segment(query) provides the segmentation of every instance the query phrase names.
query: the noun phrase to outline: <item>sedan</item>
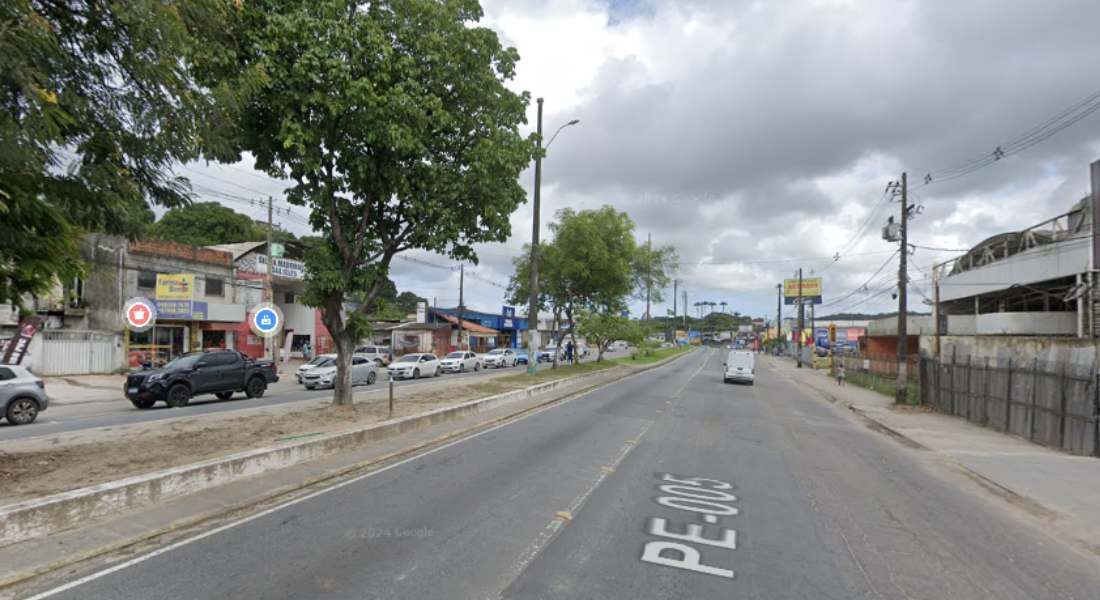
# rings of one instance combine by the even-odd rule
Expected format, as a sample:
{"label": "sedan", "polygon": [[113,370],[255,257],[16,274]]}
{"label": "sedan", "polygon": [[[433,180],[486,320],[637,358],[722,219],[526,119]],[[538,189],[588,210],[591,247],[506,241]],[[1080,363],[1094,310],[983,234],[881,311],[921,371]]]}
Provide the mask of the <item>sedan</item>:
{"label": "sedan", "polygon": [[48,403],[43,381],[22,367],[13,365],[1,365],[0,370],[0,417],[5,417],[10,425],[23,425],[32,423],[40,411],[46,410]]}
{"label": "sedan", "polygon": [[509,348],[496,348],[485,355],[484,360],[485,367],[493,367],[497,368],[514,367],[517,363],[515,351]]}
{"label": "sedan", "polygon": [[443,372],[452,372],[479,371],[481,368],[481,362],[476,353],[468,351],[456,351],[450,353],[440,360],[440,367]]}
{"label": "sedan", "polygon": [[389,375],[395,379],[408,378],[414,379],[426,376],[433,376],[438,377],[442,372],[439,360],[435,355],[427,353],[406,354],[388,366]]}
{"label": "sedan", "polygon": [[[304,385],[308,389],[316,389],[334,387],[337,374],[337,367],[335,357],[316,366],[308,371],[302,376]],[[369,356],[353,355],[351,366],[351,385],[365,384],[369,385],[375,383],[377,376],[376,371],[377,367],[376,362]]]}
{"label": "sedan", "polygon": [[295,376],[298,383],[304,383],[303,378],[307,372],[323,364],[331,364],[337,355],[335,354],[324,354],[317,356],[310,361],[303,364],[295,371]]}

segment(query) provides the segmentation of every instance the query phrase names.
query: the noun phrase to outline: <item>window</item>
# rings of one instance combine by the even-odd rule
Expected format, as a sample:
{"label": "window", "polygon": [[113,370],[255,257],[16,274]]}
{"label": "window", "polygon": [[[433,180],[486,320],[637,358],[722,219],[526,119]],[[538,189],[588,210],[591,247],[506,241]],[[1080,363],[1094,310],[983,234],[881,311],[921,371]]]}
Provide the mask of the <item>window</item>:
{"label": "window", "polygon": [[420,359],[421,362],[427,362],[431,360],[432,358],[431,356],[427,355],[422,355]]}
{"label": "window", "polygon": [[360,357],[353,357],[352,364],[355,365],[361,365],[366,363],[367,359]]}
{"label": "window", "polygon": [[224,295],[224,282],[221,278],[211,277],[205,277],[205,296],[215,296],[220,297]]}
{"label": "window", "polygon": [[9,380],[14,379],[16,376],[11,369],[0,367],[0,381]]}
{"label": "window", "polygon": [[234,352],[216,352],[209,355],[206,361],[207,364],[211,366],[225,366],[234,364],[238,359],[238,355]]}
{"label": "window", "polygon": [[151,289],[155,289],[156,285],[157,273],[154,271],[142,270],[138,272],[138,280],[137,284],[138,288]]}
{"label": "window", "polygon": [[286,292],[285,295],[284,300],[285,304],[293,304],[295,301],[295,297],[294,293],[290,292]]}

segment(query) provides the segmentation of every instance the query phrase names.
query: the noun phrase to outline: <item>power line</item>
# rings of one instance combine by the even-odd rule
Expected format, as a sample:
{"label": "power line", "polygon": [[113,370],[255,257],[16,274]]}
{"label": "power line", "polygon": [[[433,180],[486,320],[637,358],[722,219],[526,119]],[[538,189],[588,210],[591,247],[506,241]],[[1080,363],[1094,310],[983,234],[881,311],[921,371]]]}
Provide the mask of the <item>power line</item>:
{"label": "power line", "polygon": [[900,249],[892,251],[889,257],[880,266],[865,282],[839,299],[822,304],[822,307],[838,304],[862,290],[866,290],[871,283],[891,262],[900,252]]}

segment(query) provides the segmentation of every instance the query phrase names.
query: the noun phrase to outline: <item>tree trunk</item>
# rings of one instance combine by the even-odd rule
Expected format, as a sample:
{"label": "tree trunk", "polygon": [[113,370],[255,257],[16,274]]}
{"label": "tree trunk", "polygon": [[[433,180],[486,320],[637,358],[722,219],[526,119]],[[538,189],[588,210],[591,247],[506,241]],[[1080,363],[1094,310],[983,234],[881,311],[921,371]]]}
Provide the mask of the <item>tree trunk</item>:
{"label": "tree trunk", "polygon": [[552,358],[552,369],[558,368],[558,349],[560,349],[560,343],[562,336],[562,332],[560,328],[560,319],[561,313],[560,309],[555,308],[553,315],[554,317],[554,335],[553,335],[555,351]]}
{"label": "tree trunk", "polygon": [[351,360],[356,340],[351,339],[344,325],[342,310],[342,298],[330,297],[326,302],[322,316],[322,320],[332,337],[337,356],[336,360],[337,372],[334,382],[333,404],[339,406],[349,406],[353,405],[351,378]]}

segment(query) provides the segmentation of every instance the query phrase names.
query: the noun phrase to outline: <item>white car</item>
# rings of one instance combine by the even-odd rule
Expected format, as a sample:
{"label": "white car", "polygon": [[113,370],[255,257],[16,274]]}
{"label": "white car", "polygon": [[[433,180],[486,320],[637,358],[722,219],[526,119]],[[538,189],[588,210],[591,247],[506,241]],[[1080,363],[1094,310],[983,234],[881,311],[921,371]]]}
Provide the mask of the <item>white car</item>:
{"label": "white car", "polygon": [[[303,374],[302,379],[306,389],[317,389],[334,387],[337,371],[335,356],[316,366]],[[351,385],[365,384],[370,385],[376,382],[377,374],[377,366],[374,360],[368,356],[353,355],[351,363]]]}
{"label": "white car", "polygon": [[323,354],[315,357],[311,360],[299,366],[295,373],[295,377],[298,383],[303,383],[303,378],[306,373],[322,364],[335,360],[337,356],[336,354]]}
{"label": "white car", "polygon": [[725,383],[734,382],[745,382],[753,386],[754,382],[755,354],[752,351],[729,351],[724,367],[724,375],[723,379]]}
{"label": "white car", "polygon": [[487,367],[503,368],[508,367],[515,367],[517,358],[515,351],[510,348],[498,348],[491,351],[484,356],[484,365]]}
{"label": "white car", "polygon": [[396,379],[409,378],[414,379],[427,376],[433,376],[437,377],[442,373],[440,362],[435,355],[427,353],[415,353],[405,355],[390,364],[388,370],[390,376]]}
{"label": "white car", "polygon": [[476,353],[468,351],[456,351],[450,353],[440,360],[440,367],[443,372],[454,372],[477,371],[481,370],[481,361]]}

